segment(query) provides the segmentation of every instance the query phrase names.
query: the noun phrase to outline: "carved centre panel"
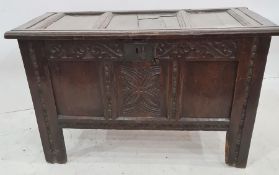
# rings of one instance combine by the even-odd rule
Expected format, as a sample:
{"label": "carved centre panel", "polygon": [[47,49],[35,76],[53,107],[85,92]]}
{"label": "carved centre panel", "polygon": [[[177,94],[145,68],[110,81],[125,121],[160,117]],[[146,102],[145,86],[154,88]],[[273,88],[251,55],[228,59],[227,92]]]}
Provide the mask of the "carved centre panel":
{"label": "carved centre panel", "polygon": [[157,65],[147,65],[139,63],[126,63],[119,65],[119,89],[118,87],[119,95],[119,116],[128,117],[160,117],[160,67]]}

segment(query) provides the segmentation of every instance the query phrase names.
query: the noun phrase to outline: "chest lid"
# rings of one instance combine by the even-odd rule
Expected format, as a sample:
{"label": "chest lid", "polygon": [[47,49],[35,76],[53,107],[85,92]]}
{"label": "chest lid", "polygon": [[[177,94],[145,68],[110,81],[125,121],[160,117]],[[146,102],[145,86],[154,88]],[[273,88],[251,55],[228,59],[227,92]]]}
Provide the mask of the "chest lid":
{"label": "chest lid", "polygon": [[203,35],[226,34],[262,34],[279,35],[279,30],[278,26],[261,16],[249,10],[248,8],[242,7],[238,8],[212,9],[196,10],[181,10],[147,11],[97,12],[50,12],[36,18],[4,34],[6,38],[30,38],[34,39],[44,37],[75,37],[98,36],[131,36],[176,35]]}

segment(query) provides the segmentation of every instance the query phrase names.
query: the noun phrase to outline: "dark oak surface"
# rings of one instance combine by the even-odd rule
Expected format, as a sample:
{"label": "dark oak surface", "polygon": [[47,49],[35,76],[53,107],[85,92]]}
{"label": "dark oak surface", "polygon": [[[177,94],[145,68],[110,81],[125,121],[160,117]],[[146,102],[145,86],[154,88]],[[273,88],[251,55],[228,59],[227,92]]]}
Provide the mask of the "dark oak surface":
{"label": "dark oak surface", "polygon": [[[200,62],[184,62],[180,64],[181,68],[181,79],[182,83],[181,104],[181,116],[184,117],[200,117],[198,118],[209,117],[213,118],[216,117],[229,118],[233,96],[234,82],[236,75],[236,62],[220,62],[206,62],[201,64]],[[206,80],[204,78],[206,74]],[[222,108],[219,107],[222,106]]]}
{"label": "dark oak surface", "polygon": [[268,34],[279,35],[278,26],[263,17],[244,7],[239,7],[237,8],[209,9],[192,10],[190,9],[178,10],[144,11],[129,11],[107,12],[50,12],[36,18],[21,26],[10,31],[5,34],[5,38],[40,39],[55,39],[62,38],[66,39],[75,38],[83,39],[83,37],[114,37],[127,36],[131,37],[146,36],[175,36],[180,35],[184,36],[195,35],[219,35],[220,33],[225,34]]}
{"label": "dark oak surface", "polygon": [[5,38],[14,38],[18,39],[33,101],[46,160],[52,163],[65,163],[67,159],[62,129],[67,128],[115,129],[190,130],[227,131],[226,146],[226,163],[232,166],[241,167],[246,167],[249,150],[268,50],[271,36],[279,34],[279,28],[271,22],[246,8],[225,8],[223,9],[184,10],[118,12],[61,12],[47,13],[5,34]]}

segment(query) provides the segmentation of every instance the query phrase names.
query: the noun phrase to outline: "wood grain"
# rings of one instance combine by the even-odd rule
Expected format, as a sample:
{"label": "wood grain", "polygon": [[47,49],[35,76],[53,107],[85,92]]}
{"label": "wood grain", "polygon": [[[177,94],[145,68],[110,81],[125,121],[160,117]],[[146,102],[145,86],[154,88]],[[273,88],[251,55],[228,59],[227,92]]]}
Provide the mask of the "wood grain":
{"label": "wood grain", "polygon": [[36,115],[38,125],[42,143],[46,161],[52,163],[66,163],[67,159],[66,151],[64,141],[62,129],[58,125],[57,121],[58,119],[56,111],[55,100],[53,94],[49,71],[47,65],[46,60],[44,57],[43,44],[41,41],[19,41],[19,45],[21,52],[24,65],[26,72],[30,90]]}
{"label": "wood grain", "polygon": [[226,154],[226,161],[229,165],[244,168],[246,167],[249,150],[257,108],[261,86],[264,70],[265,65],[270,42],[270,38],[268,37],[258,38],[247,38],[243,39],[242,46],[239,57],[240,59],[236,81],[235,89],[235,93],[233,101],[231,116],[231,121],[229,129],[227,133]]}
{"label": "wood grain", "polygon": [[78,37],[118,37],[127,35],[135,37],[148,36],[157,36],[180,35],[184,36],[203,35],[234,34],[268,34],[279,35],[279,27],[263,17],[246,8],[222,8],[224,9],[178,10],[146,11],[100,12],[63,12],[46,14],[20,27],[5,33],[6,38],[26,38],[49,39],[54,36],[61,39],[72,39]]}
{"label": "wood grain", "polygon": [[74,12],[48,13],[29,22],[21,27],[6,33],[4,37],[18,39],[19,44],[34,105],[38,125],[46,160],[51,163],[65,163],[67,158],[63,135],[62,128],[97,129],[133,129],[164,130],[194,130],[227,131],[226,142],[226,164],[237,167],[246,167],[253,129],[270,40],[272,35],[279,35],[279,28],[261,16],[245,8],[223,8],[219,9],[154,11],[100,12]]}
{"label": "wood grain", "polygon": [[[181,71],[180,80],[182,84],[181,98],[181,112],[180,117],[195,117],[199,118],[208,117],[229,118],[231,109],[232,102],[234,91],[234,82],[236,75],[236,71],[237,63],[235,62],[187,62],[183,61],[179,63]],[[206,79],[204,78],[206,75]]]}

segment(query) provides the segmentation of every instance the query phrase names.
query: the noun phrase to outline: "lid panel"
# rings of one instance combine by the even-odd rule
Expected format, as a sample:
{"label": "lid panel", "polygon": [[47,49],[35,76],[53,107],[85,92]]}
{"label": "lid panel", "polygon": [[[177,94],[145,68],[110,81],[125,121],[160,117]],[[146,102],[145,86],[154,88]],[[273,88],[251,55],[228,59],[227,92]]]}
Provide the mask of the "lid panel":
{"label": "lid panel", "polygon": [[229,9],[207,10],[186,10],[172,11],[158,12],[154,11],[150,12],[104,12],[96,13],[92,12],[60,13],[55,13],[43,20],[25,29],[53,30],[80,30],[78,31],[87,30],[102,30],[106,31],[119,30],[134,30],[141,31],[139,30],[157,29],[161,30],[168,29],[177,29],[177,30],[185,28],[191,29],[208,28],[229,28],[253,26],[253,27],[262,26],[262,24],[248,15],[246,10],[235,8]]}
{"label": "lid panel", "polygon": [[170,17],[161,17],[164,22],[165,26],[165,28],[170,29],[176,29],[181,27],[178,21],[177,17],[172,16]]}
{"label": "lid panel", "polygon": [[50,25],[54,22],[60,19],[65,15],[61,13],[52,13],[52,14],[38,21],[33,24],[26,27],[25,30],[44,30]]}
{"label": "lid panel", "polygon": [[106,29],[111,30],[137,30],[138,28],[137,15],[131,14],[114,14],[110,22],[106,28]]}
{"label": "lid panel", "polygon": [[229,14],[233,17],[243,26],[252,26],[256,27],[257,26],[261,26],[261,23],[260,23],[253,19],[249,16],[244,13],[238,9],[231,9],[227,10],[228,13]]}
{"label": "lid panel", "polygon": [[190,19],[190,23],[192,28],[218,28],[237,27],[241,27],[242,25],[233,17],[225,11],[211,12],[193,11],[189,13]]}
{"label": "lid panel", "polygon": [[123,13],[123,14],[114,13],[112,18],[110,22],[106,28],[104,29],[109,30],[134,30],[155,29],[180,29],[179,23],[178,22],[176,13],[147,13],[131,14],[127,14]]}
{"label": "lid panel", "polygon": [[55,12],[47,13],[15,29],[5,33],[5,38],[24,38],[25,36],[29,38],[42,37],[72,37],[79,36],[83,37],[88,36],[122,36],[171,35],[179,35],[234,34],[273,34],[279,35],[279,27],[275,24],[254,12],[250,11],[248,8],[238,8],[209,9],[199,10],[174,10],[152,11],[100,12]]}
{"label": "lid panel", "polygon": [[64,16],[47,27],[46,26],[46,30],[90,30],[94,29],[98,20],[100,16],[101,15],[66,15]]}
{"label": "lid panel", "polygon": [[143,14],[137,15],[138,17],[138,21],[139,29],[180,29],[180,25],[179,25],[177,17],[177,13],[163,13],[161,14]]}

